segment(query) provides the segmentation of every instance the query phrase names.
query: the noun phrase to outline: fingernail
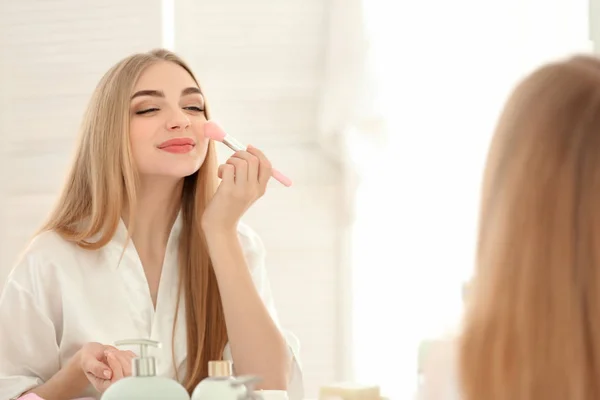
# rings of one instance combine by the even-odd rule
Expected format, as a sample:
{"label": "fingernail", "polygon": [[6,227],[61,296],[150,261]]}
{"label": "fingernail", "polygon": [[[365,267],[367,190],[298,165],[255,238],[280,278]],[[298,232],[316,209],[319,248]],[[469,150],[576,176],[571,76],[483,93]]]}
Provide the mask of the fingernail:
{"label": "fingernail", "polygon": [[110,378],[111,374],[112,373],[108,370],[106,370],[104,371],[104,375],[106,378]]}

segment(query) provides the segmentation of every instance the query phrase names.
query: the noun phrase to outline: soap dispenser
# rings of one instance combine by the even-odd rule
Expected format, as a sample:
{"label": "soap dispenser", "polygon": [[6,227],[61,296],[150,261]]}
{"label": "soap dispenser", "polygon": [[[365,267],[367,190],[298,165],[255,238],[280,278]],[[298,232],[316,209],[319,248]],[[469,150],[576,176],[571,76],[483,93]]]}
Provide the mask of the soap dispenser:
{"label": "soap dispenser", "polygon": [[121,379],[110,386],[101,396],[101,400],[190,400],[189,394],[184,387],[174,380],[163,377],[156,376],[156,362],[155,358],[148,355],[148,346],[160,348],[160,343],[156,341],[147,339],[135,339],[131,340],[124,340],[116,342],[114,346],[135,345],[140,345],[140,357],[132,359],[132,376]]}
{"label": "soap dispenser", "polygon": [[233,375],[233,370],[231,361],[223,360],[221,361],[209,361],[208,368],[209,376],[203,380],[197,385],[192,394],[191,400],[245,400],[254,398],[254,393],[250,385],[259,380],[258,378],[252,376],[235,378]]}

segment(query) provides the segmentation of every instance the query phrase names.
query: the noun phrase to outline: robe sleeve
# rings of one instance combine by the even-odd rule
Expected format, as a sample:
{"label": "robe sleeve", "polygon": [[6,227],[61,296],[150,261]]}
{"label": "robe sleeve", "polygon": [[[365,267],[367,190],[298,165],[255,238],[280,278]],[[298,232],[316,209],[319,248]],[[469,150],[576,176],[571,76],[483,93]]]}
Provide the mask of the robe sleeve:
{"label": "robe sleeve", "polygon": [[[10,273],[0,297],[0,399],[12,399],[35,387],[40,385],[49,379],[60,369],[59,350],[55,326],[50,316],[39,303],[34,292],[38,283],[28,278],[27,274],[20,274]],[[25,257],[17,267],[21,271],[32,270],[32,264],[36,262],[31,257]]]}

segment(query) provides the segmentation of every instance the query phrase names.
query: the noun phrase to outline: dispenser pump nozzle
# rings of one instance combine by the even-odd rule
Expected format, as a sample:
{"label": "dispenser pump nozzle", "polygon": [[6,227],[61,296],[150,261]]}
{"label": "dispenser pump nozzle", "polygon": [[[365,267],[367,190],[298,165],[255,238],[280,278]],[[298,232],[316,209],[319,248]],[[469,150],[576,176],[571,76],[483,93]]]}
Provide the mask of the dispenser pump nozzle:
{"label": "dispenser pump nozzle", "polygon": [[161,343],[157,341],[149,339],[131,339],[127,340],[122,340],[115,342],[115,346],[140,345],[140,356],[133,359],[132,366],[132,376],[141,377],[156,376],[156,361],[154,357],[148,356],[148,347],[152,346],[156,348],[161,348]]}

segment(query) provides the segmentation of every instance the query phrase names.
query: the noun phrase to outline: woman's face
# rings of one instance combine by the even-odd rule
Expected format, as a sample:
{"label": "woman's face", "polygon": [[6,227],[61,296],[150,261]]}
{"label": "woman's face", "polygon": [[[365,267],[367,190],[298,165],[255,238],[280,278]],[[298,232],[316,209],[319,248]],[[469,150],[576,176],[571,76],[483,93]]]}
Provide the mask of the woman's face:
{"label": "woman's face", "polygon": [[130,109],[131,118],[130,129],[130,139],[134,160],[141,177],[170,177],[179,179],[195,173],[203,163],[208,149],[208,140],[204,136],[204,125],[206,121],[204,113],[204,99],[197,85],[186,70],[174,63],[165,61],[157,63],[147,68],[140,77],[131,96]]}

